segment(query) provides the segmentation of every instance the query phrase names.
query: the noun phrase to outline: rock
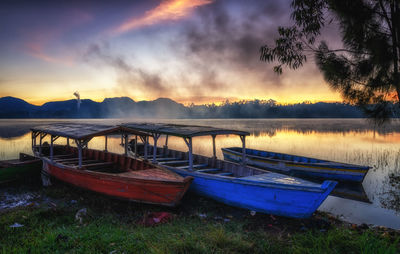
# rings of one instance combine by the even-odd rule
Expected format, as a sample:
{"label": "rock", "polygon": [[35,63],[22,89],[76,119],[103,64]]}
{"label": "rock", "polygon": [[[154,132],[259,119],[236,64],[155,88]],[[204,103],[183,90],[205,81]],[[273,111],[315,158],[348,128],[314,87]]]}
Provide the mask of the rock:
{"label": "rock", "polygon": [[13,223],[15,224],[10,225],[10,228],[17,228],[24,227],[24,225],[17,223]]}
{"label": "rock", "polygon": [[79,221],[80,225],[81,223],[82,225],[83,219],[87,214],[87,209],[85,208],[80,209],[78,212],[77,212],[75,216],[75,220]]}
{"label": "rock", "polygon": [[207,214],[199,214],[197,215],[201,218],[207,218]]}
{"label": "rock", "polygon": [[154,226],[160,224],[166,223],[172,220],[173,219],[173,215],[171,213],[167,212],[153,212],[155,213],[150,213],[144,216],[140,224],[146,226]]}

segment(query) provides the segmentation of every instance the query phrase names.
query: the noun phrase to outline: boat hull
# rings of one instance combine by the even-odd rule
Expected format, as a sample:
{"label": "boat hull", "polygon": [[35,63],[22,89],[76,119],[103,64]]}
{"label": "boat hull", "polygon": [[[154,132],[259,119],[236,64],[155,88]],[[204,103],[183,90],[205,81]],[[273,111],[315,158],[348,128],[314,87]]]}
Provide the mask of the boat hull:
{"label": "boat hull", "polygon": [[[34,175],[39,175],[42,167],[42,163],[40,159],[35,159],[32,156],[32,159],[26,161],[18,160],[0,161],[0,183],[12,182],[27,177]],[[20,155],[23,156],[24,154]]]}
{"label": "boat hull", "polygon": [[142,179],[137,179],[126,177],[121,177],[116,174],[112,174],[82,170],[66,167],[60,164],[54,164],[49,160],[45,158],[43,160],[43,172],[57,179],[81,188],[114,197],[142,203],[156,204],[160,205],[171,206],[176,206],[187,190],[191,182],[191,178],[184,179],[180,182],[173,182]]}
{"label": "boat hull", "polygon": [[[316,163],[308,163],[266,158],[262,156],[256,156],[249,154],[248,150],[252,152],[255,151],[259,154],[263,153],[270,154],[270,152],[250,149],[246,149],[246,164],[260,168],[270,170],[281,173],[317,178],[328,179],[342,181],[362,182],[370,168],[368,167],[332,162],[327,161],[323,163],[318,162]],[[242,162],[242,153],[233,150],[229,148],[222,148],[224,159],[230,161],[238,163]],[[276,155],[287,156],[291,156],[299,160],[303,159],[310,160],[317,160],[310,158],[283,154],[273,153]]]}
{"label": "boat hull", "polygon": [[335,181],[326,181],[322,184],[320,189],[303,187],[294,187],[289,185],[273,184],[265,184],[261,182],[251,182],[245,181],[239,178],[232,178],[220,176],[216,176],[183,170],[171,167],[172,170],[184,177],[191,176],[194,180],[189,189],[200,195],[208,197],[231,206],[252,210],[258,212],[296,218],[309,218],[326,198],[336,185]]}

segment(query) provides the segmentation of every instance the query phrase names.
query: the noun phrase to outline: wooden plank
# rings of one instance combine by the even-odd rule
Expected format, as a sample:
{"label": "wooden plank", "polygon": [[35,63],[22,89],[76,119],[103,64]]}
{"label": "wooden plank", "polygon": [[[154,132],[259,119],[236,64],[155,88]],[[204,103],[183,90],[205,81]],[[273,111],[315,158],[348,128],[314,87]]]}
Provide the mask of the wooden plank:
{"label": "wooden plank", "polygon": [[61,155],[54,155],[53,158],[63,158],[67,157],[74,156],[74,154],[63,154]]}
{"label": "wooden plank", "polygon": [[[194,168],[202,168],[208,166],[208,164],[193,164],[192,167],[192,168],[196,169]],[[182,169],[189,169],[190,166],[188,165],[186,166],[181,166],[175,168]]]}
{"label": "wooden plank", "polygon": [[221,173],[216,173],[216,175],[223,176],[231,176],[234,174],[230,172],[223,172]]}
{"label": "wooden plank", "polygon": [[176,164],[187,163],[190,161],[186,160],[178,160],[174,161],[161,162],[158,164],[165,165],[169,165]]}
{"label": "wooden plank", "polygon": [[50,124],[32,127],[31,129],[33,132],[49,134],[55,136],[59,136],[69,138],[82,140],[85,139],[89,139],[98,136],[126,133],[141,135],[146,136],[147,134],[142,132],[130,129],[123,128],[122,126],[110,125],[93,124],[81,123],[54,123]]}
{"label": "wooden plank", "polygon": [[163,161],[163,162],[166,161],[164,162],[169,161],[180,160],[180,158],[174,157],[164,157],[162,158],[157,158],[157,161],[160,161],[158,162]]}
{"label": "wooden plank", "polygon": [[[85,165],[90,164],[95,162],[97,163],[101,163],[101,161],[95,160],[84,160],[86,161],[82,161],[82,165]],[[73,162],[68,162],[62,163],[60,164],[69,165],[78,165],[77,161]]]}
{"label": "wooden plank", "polygon": [[214,168],[210,168],[206,169],[196,170],[196,172],[204,173],[208,173],[222,171],[222,169]]}
{"label": "wooden plank", "polygon": [[114,163],[112,162],[102,162],[100,163],[95,163],[83,165],[85,168],[89,167],[104,166],[114,165]]}
{"label": "wooden plank", "polygon": [[[76,157],[72,158],[62,159],[57,159],[53,161],[57,162],[61,162],[59,163],[70,161],[78,160],[78,158]],[[85,158],[84,158],[82,159],[87,159]]]}
{"label": "wooden plank", "polygon": [[184,125],[173,124],[151,123],[128,123],[120,125],[124,128],[139,131],[169,135],[182,137],[189,138],[197,136],[216,135],[226,135],[230,134],[243,135],[250,135],[250,133],[244,131],[232,130],[225,129],[212,127],[208,126]]}

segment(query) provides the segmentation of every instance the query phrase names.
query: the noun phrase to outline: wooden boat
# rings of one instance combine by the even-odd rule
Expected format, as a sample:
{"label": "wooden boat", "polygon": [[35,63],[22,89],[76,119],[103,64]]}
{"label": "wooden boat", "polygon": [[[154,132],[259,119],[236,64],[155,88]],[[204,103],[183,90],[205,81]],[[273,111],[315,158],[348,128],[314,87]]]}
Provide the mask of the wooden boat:
{"label": "wooden boat", "polygon": [[[107,151],[107,144],[104,151],[95,150],[87,148],[87,144],[92,137],[117,134],[125,136],[126,141],[128,136],[127,132],[122,133],[120,127],[110,126],[79,124],[67,124],[63,123],[36,127],[32,129],[33,135],[33,149],[36,155],[42,159],[44,174],[51,176],[70,184],[89,190],[115,197],[137,202],[173,206],[177,205],[189,187],[192,177],[182,177],[175,173],[142,160],[131,158],[125,154],[121,155],[113,153]],[[52,143],[60,136],[74,139],[77,147],[68,146],[69,141],[66,146],[61,146],[64,150],[63,154],[53,155],[53,151],[56,146]],[[50,156],[43,156],[40,152],[40,145],[36,146],[36,137],[40,135],[41,140],[44,134],[51,135]],[[128,134],[145,135],[139,132],[131,132]]]}
{"label": "wooden boat", "polygon": [[[296,178],[255,168],[244,165],[217,159],[215,155],[215,135],[235,134],[240,136],[244,147],[245,143],[245,137],[249,133],[238,131],[199,126],[188,126],[164,124],[140,124],[132,123],[120,125],[125,129],[145,132],[150,134],[153,138],[154,142],[153,146],[149,146],[147,140],[145,140],[143,149],[138,148],[136,139],[131,144],[131,151],[135,151],[135,156],[148,158],[148,152],[152,153],[152,161],[165,168],[170,169],[184,177],[195,177],[190,190],[204,196],[209,197],[226,204],[263,213],[299,218],[309,218],[335,187],[336,181],[325,181],[321,184],[314,183]],[[213,145],[214,157],[209,157],[192,154],[192,137],[209,135],[213,137]],[[188,147],[189,152],[176,151],[168,148],[167,141],[163,148],[157,147],[157,141],[160,135],[169,135],[183,137]]]}
{"label": "wooden boat", "polygon": [[[306,157],[258,150],[246,148],[245,151],[246,163],[249,165],[281,173],[293,175],[313,177],[343,181],[347,181],[362,182],[370,167],[366,166],[361,166],[317,159]],[[225,160],[241,163],[243,157],[242,148],[238,147],[233,147],[231,148],[222,148],[223,155]]]}
{"label": "wooden boat", "polygon": [[0,161],[0,184],[17,180],[25,177],[29,177],[36,174],[39,176],[42,167],[42,163],[40,159],[27,154],[21,153],[19,159],[10,160],[6,160]]}

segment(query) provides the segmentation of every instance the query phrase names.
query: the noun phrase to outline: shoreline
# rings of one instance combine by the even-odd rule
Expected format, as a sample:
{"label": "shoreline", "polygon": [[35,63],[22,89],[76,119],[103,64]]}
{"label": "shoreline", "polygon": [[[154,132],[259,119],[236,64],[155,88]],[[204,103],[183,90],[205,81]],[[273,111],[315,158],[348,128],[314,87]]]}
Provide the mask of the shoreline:
{"label": "shoreline", "polygon": [[[253,214],[246,210],[232,207],[189,193],[178,207],[174,208],[146,205],[114,199],[67,185],[57,181],[51,187],[43,188],[36,182],[27,184],[16,192],[35,191],[34,198],[22,206],[0,211],[0,226],[6,234],[0,244],[4,251],[24,252],[30,250],[34,252],[45,252],[57,250],[79,252],[110,252],[114,250],[118,253],[127,252],[182,253],[192,252],[253,253],[277,252],[284,253],[317,251],[325,245],[323,252],[345,253],[351,251],[359,252],[380,251],[387,253],[397,253],[400,249],[400,231],[377,226],[373,227],[364,224],[358,225],[345,222],[327,213],[317,211],[310,219],[295,219],[257,213]],[[144,226],[142,222],[150,213],[164,212],[171,215],[171,219],[167,222],[149,227]],[[81,222],[76,219],[77,211],[86,210]],[[131,240],[139,237],[144,244],[139,247]],[[21,239],[25,239],[18,247],[12,243]],[[23,225],[13,229],[11,225]]]}

